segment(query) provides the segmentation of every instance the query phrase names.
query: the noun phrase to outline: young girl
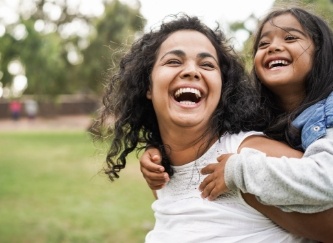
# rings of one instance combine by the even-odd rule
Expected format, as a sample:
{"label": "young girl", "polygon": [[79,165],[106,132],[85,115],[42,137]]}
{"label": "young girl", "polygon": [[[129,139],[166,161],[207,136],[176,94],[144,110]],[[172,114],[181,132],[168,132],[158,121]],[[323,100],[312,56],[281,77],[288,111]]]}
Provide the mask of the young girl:
{"label": "young girl", "polygon": [[[254,194],[263,203],[276,206],[285,211],[293,211],[311,213],[322,211],[333,207],[333,83],[333,33],[325,22],[320,18],[302,9],[294,8],[293,9],[273,11],[265,18],[260,26],[254,42],[254,54],[255,76],[256,82],[260,88],[263,99],[271,109],[273,124],[265,132],[272,137],[281,140],[286,140],[296,148],[306,150],[303,159],[271,158],[253,149],[245,149],[238,154],[233,155],[228,159],[229,155],[222,157],[219,166],[212,165],[203,170],[204,174],[211,173],[199,188],[203,191],[203,197],[208,197],[212,200],[228,189],[240,188],[244,192]],[[226,172],[221,174],[222,169]]]}
{"label": "young girl", "polygon": [[[203,174],[209,174],[199,186],[203,197],[212,200],[226,191],[237,189],[256,195],[258,200],[265,204],[274,205],[287,212],[293,211],[307,213],[320,212],[333,207],[333,142],[332,130],[333,122],[333,98],[330,94],[333,90],[333,37],[332,32],[326,23],[320,18],[300,8],[293,8],[273,11],[262,21],[255,38],[254,46],[255,80],[261,92],[263,102],[270,110],[268,116],[272,122],[266,130],[266,134],[279,140],[287,141],[295,147],[305,150],[304,158],[300,159],[267,157],[266,154],[253,149],[245,148],[239,153],[233,155],[226,161],[230,155],[223,155],[219,164],[210,164],[202,170]],[[141,158],[141,169],[145,178],[152,189],[160,189],[170,179],[166,173],[153,173],[164,169],[159,166],[148,161],[159,162],[158,151],[149,148]]]}
{"label": "young girl", "polygon": [[[259,117],[257,98],[244,80],[246,76],[243,68],[227,44],[224,36],[218,29],[214,31],[201,23],[197,17],[181,16],[172,21],[163,23],[160,29],[147,33],[135,42],[128,53],[122,58],[118,72],[110,78],[104,98],[104,108],[99,121],[95,126],[102,134],[106,131],[111,143],[107,158],[107,167],[106,172],[112,180],[118,176],[119,171],[125,167],[127,155],[143,143],[161,147],[165,166],[174,179],[158,192],[158,199],[152,205],[156,219],[155,228],[146,236],[146,242],[246,242],[264,242],[268,241],[291,242],[313,242],[304,238],[288,233],[262,214],[247,205],[238,190],[228,193],[228,196],[214,201],[203,200],[197,187],[204,177],[198,171],[223,153],[236,153],[243,147],[252,147],[258,149],[260,145],[270,144],[280,149],[278,150],[263,150],[273,156],[281,155],[279,150],[283,151],[289,156],[298,156],[300,152],[290,148],[284,144],[267,138],[260,132],[252,131],[259,128],[266,123]],[[112,125],[108,126],[108,121],[113,121]]]}

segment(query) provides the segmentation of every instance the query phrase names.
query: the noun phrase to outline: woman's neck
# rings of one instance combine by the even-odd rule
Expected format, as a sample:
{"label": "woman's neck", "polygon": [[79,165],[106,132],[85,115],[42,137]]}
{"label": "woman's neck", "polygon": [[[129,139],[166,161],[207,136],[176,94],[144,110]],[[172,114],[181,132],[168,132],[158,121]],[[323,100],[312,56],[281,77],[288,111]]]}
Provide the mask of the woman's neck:
{"label": "woman's neck", "polygon": [[212,137],[205,135],[195,136],[192,134],[199,134],[197,133],[188,131],[184,131],[181,133],[170,133],[162,135],[163,142],[166,146],[166,152],[170,159],[172,165],[178,166],[186,164],[191,162],[197,159],[203,155],[211,145],[215,142],[217,138],[215,139],[209,139]]}

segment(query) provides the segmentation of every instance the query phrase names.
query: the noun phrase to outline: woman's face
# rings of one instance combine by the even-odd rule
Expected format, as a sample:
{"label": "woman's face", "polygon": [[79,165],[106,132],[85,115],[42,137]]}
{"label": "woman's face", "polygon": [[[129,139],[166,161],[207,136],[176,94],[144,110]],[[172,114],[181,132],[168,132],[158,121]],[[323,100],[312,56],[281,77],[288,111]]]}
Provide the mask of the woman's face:
{"label": "woman's face", "polygon": [[214,47],[206,36],[199,32],[191,30],[181,30],[173,33],[161,44],[151,75],[151,85],[150,89],[147,93],[147,98],[152,100],[159,124],[160,129],[171,130],[174,126],[186,129],[192,127],[205,128],[220,99],[222,84],[221,72],[216,51]]}
{"label": "woman's face", "polygon": [[272,21],[266,22],[263,27],[260,38],[257,51],[254,60],[255,70],[258,77],[264,85],[282,99],[288,94],[293,94],[299,98],[296,99],[303,99],[305,92],[305,78],[310,71],[313,65],[314,47],[313,41],[303,28],[297,19],[292,15],[288,13],[273,18]]}

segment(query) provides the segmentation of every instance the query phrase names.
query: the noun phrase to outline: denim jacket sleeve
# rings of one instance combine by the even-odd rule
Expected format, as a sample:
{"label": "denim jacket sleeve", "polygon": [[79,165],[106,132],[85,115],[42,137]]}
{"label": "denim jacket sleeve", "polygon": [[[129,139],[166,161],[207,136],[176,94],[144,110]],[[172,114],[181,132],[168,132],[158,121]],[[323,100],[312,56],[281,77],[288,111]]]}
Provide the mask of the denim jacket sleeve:
{"label": "denim jacket sleeve", "polygon": [[322,100],[306,109],[294,120],[292,124],[297,128],[301,130],[301,139],[302,143],[301,146],[305,151],[309,145],[318,139],[325,136],[327,129],[333,127],[333,91],[326,99]]}
{"label": "denim jacket sleeve", "polygon": [[239,188],[242,192],[254,194],[260,202],[264,204],[277,206],[282,210],[288,212],[294,211],[304,213],[313,213],[323,211],[333,207],[333,127],[325,137],[318,140],[309,145],[302,159],[284,157],[280,158],[268,157],[260,151],[248,148],[243,148],[239,154],[232,155],[227,161],[225,169],[225,177],[227,188],[232,189]]}

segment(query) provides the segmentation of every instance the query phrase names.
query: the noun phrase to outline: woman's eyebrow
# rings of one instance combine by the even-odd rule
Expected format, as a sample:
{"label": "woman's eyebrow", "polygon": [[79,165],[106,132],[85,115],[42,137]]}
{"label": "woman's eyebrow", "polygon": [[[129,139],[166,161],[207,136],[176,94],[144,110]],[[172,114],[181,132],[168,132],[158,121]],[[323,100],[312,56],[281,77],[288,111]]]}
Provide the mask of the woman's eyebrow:
{"label": "woman's eyebrow", "polygon": [[[176,49],[178,50],[172,50],[164,54],[160,59],[162,59],[166,56],[170,54],[171,54],[181,57],[185,57],[186,55],[186,53],[184,51],[180,50]],[[207,52],[201,52],[203,53],[199,53],[198,52],[197,57],[201,59],[208,57],[212,58],[217,62],[218,62],[216,58],[211,54]]]}
{"label": "woman's eyebrow", "polygon": [[180,57],[184,57],[186,55],[184,51],[180,50],[176,49],[178,50],[172,50],[168,52],[167,52],[159,59],[162,59],[166,56],[170,54],[172,54]]}
{"label": "woman's eyebrow", "polygon": [[211,54],[207,52],[204,52],[200,53],[196,56],[202,59],[208,57],[212,58],[218,63],[217,59]]}

